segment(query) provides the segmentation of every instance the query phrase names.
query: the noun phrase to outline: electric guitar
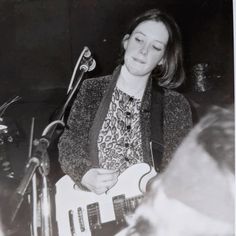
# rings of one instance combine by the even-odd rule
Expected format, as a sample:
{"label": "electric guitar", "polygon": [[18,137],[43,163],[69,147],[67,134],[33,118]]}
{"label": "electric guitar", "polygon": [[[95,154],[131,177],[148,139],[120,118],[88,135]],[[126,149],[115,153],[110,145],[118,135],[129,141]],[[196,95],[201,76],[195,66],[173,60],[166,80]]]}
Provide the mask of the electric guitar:
{"label": "electric guitar", "polygon": [[58,236],[91,236],[91,234],[97,230],[101,230],[106,223],[113,222],[117,225],[125,222],[125,216],[133,213],[136,208],[140,203],[143,197],[143,192],[149,179],[156,175],[156,171],[146,163],[140,163],[132,166],[125,170],[118,178],[118,182],[112,188],[102,195],[98,195],[92,192],[87,192],[79,189],[74,183],[68,175],[62,177],[56,184],[55,204],[56,208],[56,217],[58,233]]}

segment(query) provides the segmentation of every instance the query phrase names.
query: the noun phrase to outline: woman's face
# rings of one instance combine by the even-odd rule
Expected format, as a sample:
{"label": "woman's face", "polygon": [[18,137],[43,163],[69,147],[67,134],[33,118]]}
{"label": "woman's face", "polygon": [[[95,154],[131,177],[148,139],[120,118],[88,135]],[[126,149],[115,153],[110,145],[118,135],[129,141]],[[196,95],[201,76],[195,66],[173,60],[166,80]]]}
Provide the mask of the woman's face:
{"label": "woman's face", "polygon": [[131,35],[125,35],[124,40],[124,47],[125,51],[124,60],[125,65],[129,72],[134,75],[139,76],[149,75],[156,66],[162,64],[163,55],[164,55],[169,36],[168,32],[165,25],[161,22],[151,21],[144,21],[137,26],[134,30]]}

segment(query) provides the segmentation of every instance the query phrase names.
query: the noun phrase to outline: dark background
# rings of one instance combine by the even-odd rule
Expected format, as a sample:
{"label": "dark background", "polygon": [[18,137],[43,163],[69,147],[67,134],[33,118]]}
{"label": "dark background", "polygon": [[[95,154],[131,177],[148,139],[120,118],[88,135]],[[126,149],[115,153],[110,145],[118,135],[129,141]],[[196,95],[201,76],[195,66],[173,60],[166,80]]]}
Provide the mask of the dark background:
{"label": "dark background", "polygon": [[[86,77],[98,76],[112,73],[118,59],[120,48],[120,43],[127,25],[132,18],[145,10],[157,7],[170,13],[176,20],[180,27],[183,36],[184,60],[187,77],[187,82],[180,89],[193,107],[194,123],[213,105],[227,106],[234,102],[233,37],[233,13],[231,0],[104,0],[0,0],[0,27],[1,31],[0,42],[0,105],[17,95],[23,97],[20,101],[13,104],[6,110],[3,117],[13,137],[13,142],[6,141],[3,145],[6,150],[6,157],[10,159],[16,180],[21,180],[28,155],[28,151],[31,121],[33,116],[35,120],[35,128],[34,137],[39,138],[55,110],[63,103],[75,64],[84,46],[88,46],[91,50],[97,63],[95,70],[87,74]],[[205,63],[209,66],[206,75],[207,85],[205,91],[198,91],[195,87],[195,79],[191,75],[191,71],[194,65],[199,63]],[[53,162],[58,158],[55,151],[51,158],[52,162],[52,175],[56,172]]]}
{"label": "dark background", "polygon": [[1,86],[1,101],[13,94],[21,95],[24,99],[27,91],[35,91],[67,87],[73,68],[80,53],[85,45],[89,46],[97,60],[97,67],[93,74],[94,75],[111,73],[118,57],[122,37],[127,24],[133,17],[147,9],[158,7],[169,12],[175,18],[181,29],[183,37],[183,43],[185,54],[185,62],[187,67],[199,62],[206,62],[219,69],[221,74],[227,71],[231,77],[226,80],[232,80],[233,43],[232,6],[231,0],[164,0],[160,1],[148,0],[144,1],[138,0],[130,0],[126,1],[120,0],[113,1],[107,0],[1,0],[0,24],[1,28],[1,54],[0,58]]}

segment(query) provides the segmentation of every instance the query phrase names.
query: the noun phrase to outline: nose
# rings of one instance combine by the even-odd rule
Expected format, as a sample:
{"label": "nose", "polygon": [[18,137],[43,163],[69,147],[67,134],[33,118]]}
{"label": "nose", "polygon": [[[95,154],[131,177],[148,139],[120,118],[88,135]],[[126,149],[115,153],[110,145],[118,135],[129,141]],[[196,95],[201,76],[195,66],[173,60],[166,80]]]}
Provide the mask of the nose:
{"label": "nose", "polygon": [[148,52],[148,45],[147,44],[143,44],[140,50],[140,52],[144,55],[146,55]]}

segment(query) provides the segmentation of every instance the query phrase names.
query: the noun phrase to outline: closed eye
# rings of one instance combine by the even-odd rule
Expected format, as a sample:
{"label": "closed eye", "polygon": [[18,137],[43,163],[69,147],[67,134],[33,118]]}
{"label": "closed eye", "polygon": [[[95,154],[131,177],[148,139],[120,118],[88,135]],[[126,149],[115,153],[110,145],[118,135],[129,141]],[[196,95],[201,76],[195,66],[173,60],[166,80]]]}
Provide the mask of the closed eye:
{"label": "closed eye", "polygon": [[141,38],[135,37],[135,41],[139,42],[143,42],[143,40]]}
{"label": "closed eye", "polygon": [[162,48],[155,46],[153,46],[154,49],[158,51],[161,51],[162,49]]}

